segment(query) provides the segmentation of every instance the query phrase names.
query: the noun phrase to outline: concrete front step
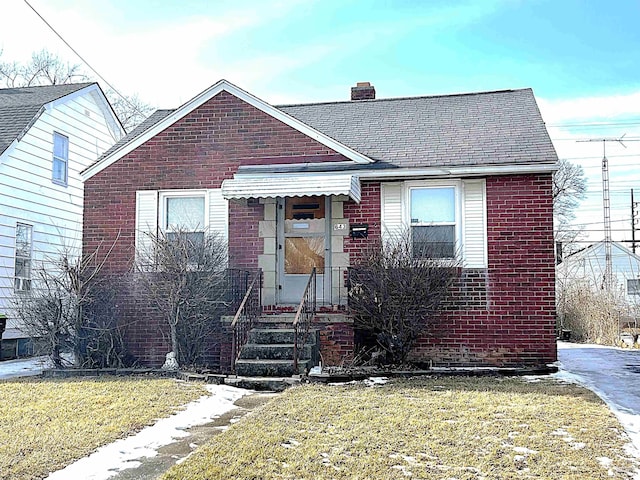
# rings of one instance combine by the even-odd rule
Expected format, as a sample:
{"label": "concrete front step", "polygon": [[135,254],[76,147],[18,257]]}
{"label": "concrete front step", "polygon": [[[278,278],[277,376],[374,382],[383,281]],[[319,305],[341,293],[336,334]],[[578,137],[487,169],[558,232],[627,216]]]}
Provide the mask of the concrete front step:
{"label": "concrete front step", "polygon": [[[294,347],[293,343],[277,344],[261,344],[247,343],[242,349],[240,355],[240,359],[258,359],[291,360],[293,359]],[[312,358],[314,345],[309,344],[305,344],[302,348],[299,355],[300,358]]]}
{"label": "concrete front step", "polygon": [[313,366],[311,359],[299,360],[298,365],[298,371],[294,371],[293,360],[286,360],[262,359],[258,360],[254,359],[240,359],[236,361],[236,374],[239,376],[269,377],[288,376],[303,374]]}
{"label": "concrete front step", "polygon": [[294,343],[294,329],[274,328],[254,328],[249,332],[248,343],[259,344],[279,344]]}

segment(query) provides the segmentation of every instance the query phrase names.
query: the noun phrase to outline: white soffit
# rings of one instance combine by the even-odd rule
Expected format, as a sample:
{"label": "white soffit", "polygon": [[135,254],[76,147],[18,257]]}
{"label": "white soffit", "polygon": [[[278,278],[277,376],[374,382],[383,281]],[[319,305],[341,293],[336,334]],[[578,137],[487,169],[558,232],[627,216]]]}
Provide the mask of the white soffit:
{"label": "white soffit", "polygon": [[302,176],[288,175],[275,175],[267,177],[239,177],[225,180],[222,184],[222,196],[227,199],[250,198],[296,197],[320,195],[347,195],[357,203],[361,201],[361,191],[359,178],[355,175],[343,174],[341,175],[306,175]]}

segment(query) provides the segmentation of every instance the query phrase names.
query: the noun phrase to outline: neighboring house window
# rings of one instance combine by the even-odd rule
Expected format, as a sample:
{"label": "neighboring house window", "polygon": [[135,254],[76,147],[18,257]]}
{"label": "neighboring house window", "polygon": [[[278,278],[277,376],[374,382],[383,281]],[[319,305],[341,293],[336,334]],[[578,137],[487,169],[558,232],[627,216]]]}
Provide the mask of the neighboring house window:
{"label": "neighboring house window", "polygon": [[16,244],[14,268],[15,272],[14,288],[16,292],[30,291],[31,287],[31,274],[32,252],[32,239],[33,227],[30,225],[18,223],[16,227],[16,233],[15,240]]}
{"label": "neighboring house window", "polygon": [[53,156],[52,179],[55,184],[67,185],[68,181],[68,164],[69,142],[67,137],[55,132],[54,131],[53,148]]}
{"label": "neighboring house window", "polygon": [[456,255],[457,235],[457,215],[456,188],[452,186],[436,186],[432,187],[413,187],[409,189],[411,235],[414,255],[427,258],[452,258]]}
{"label": "neighboring house window", "polygon": [[640,295],[640,279],[628,279],[627,282],[627,293],[630,295]]}
{"label": "neighboring house window", "polygon": [[174,238],[178,232],[185,234],[191,243],[196,244],[203,242],[206,227],[205,194],[189,194],[182,195],[166,194],[162,196],[164,213],[161,226],[165,234],[168,239]]}

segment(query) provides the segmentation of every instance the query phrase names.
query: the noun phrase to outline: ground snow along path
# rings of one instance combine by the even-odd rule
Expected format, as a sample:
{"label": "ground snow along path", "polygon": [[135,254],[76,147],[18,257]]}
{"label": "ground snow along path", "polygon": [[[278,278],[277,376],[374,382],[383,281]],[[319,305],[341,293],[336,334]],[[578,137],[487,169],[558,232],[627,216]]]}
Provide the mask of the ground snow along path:
{"label": "ground snow along path", "polygon": [[640,350],[625,349],[588,344],[579,344],[558,342],[558,357],[560,365],[560,370],[555,376],[560,379],[579,384],[590,389],[603,399],[616,416],[630,437],[633,444],[627,452],[640,458]]}
{"label": "ground snow along path", "polygon": [[190,427],[204,424],[234,408],[234,402],[243,396],[254,392],[248,390],[222,385],[206,385],[207,390],[212,394],[187,405],[186,409],[168,418],[162,419],[134,435],[101,447],[94,453],[77,461],[61,470],[51,473],[46,479],[51,480],[67,480],[72,479],[95,480],[107,479],[128,468],[134,468],[140,465],[139,459],[156,456],[158,448],[171,443],[178,439],[190,435],[185,430]]}

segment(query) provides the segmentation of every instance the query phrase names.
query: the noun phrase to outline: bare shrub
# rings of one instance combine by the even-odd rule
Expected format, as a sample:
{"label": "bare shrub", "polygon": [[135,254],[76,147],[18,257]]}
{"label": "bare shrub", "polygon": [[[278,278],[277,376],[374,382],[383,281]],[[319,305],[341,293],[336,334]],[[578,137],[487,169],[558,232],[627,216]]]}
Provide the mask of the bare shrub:
{"label": "bare shrub", "polygon": [[406,231],[385,241],[378,240],[359,255],[350,271],[349,307],[354,314],[355,326],[367,336],[373,338],[384,354],[378,358],[380,363],[400,364],[404,362],[418,337],[431,326],[440,313],[455,280],[459,276],[461,264],[457,255],[451,256],[448,245],[429,239],[412,237],[411,232]]}
{"label": "bare shrub", "polygon": [[[98,263],[94,254],[77,257],[66,250],[57,259],[50,259],[33,269],[32,290],[16,297],[15,304],[16,314],[30,336],[35,339],[36,353],[48,355],[57,369],[74,365],[86,367],[124,366],[127,357],[121,338],[121,332],[117,322],[115,295],[112,282],[100,274],[104,262]],[[74,354],[71,359],[62,354],[66,352]]]}
{"label": "bare shrub", "polygon": [[628,309],[624,302],[624,294],[620,289],[615,287],[610,290],[596,288],[587,281],[567,281],[558,290],[558,313],[559,327],[571,331],[571,336],[574,340],[594,343],[612,345],[616,344],[619,338],[619,329],[620,323],[627,314]]}
{"label": "bare shrub", "polygon": [[209,347],[219,324],[219,318],[226,310],[228,303],[228,283],[226,274],[227,262],[227,246],[222,238],[213,234],[200,234],[182,231],[147,236],[151,247],[138,249],[134,280],[154,309],[162,316],[169,328],[169,337],[172,350],[181,366],[194,366],[203,364],[207,346]]}

